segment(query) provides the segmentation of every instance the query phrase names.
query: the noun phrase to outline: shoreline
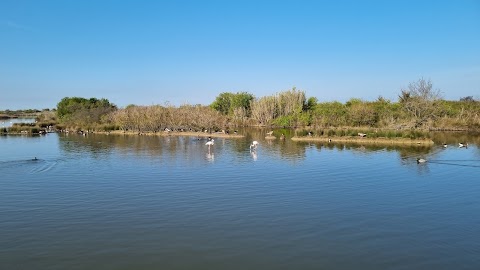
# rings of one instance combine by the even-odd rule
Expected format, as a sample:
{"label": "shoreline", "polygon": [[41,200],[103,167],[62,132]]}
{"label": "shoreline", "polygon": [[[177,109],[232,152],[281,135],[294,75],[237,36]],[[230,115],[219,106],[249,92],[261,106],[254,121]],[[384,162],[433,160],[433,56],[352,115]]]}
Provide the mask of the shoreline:
{"label": "shoreline", "polygon": [[215,138],[244,138],[246,135],[238,134],[213,133],[195,132],[173,132],[175,131],[167,132],[163,131],[155,132],[141,132],[125,131],[121,131],[115,130],[117,131],[112,131],[108,132],[104,131],[100,131],[90,132],[92,134],[116,135],[126,135],[149,136],[163,136],[161,137],[170,136],[178,136],[199,137],[206,138],[210,137]]}
{"label": "shoreline", "polygon": [[347,136],[341,137],[298,137],[296,136],[291,138],[293,141],[316,142],[330,142],[335,143],[339,142],[346,143],[355,143],[360,144],[364,143],[375,144],[381,144],[414,145],[427,145],[429,146],[435,143],[430,139],[419,139],[397,138],[393,138],[395,139],[382,137],[376,138],[364,138]]}

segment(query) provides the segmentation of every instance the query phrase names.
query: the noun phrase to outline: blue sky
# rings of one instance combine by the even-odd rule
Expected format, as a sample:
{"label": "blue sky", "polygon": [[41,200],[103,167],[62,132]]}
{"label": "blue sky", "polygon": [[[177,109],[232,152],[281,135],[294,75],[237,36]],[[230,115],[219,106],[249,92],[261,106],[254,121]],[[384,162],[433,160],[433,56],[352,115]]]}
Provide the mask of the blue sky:
{"label": "blue sky", "polygon": [[296,87],[323,101],[337,100],[343,102],[353,97],[371,101],[380,96],[396,101],[401,89],[420,78],[431,79],[435,88],[440,90],[446,99],[454,100],[471,95],[480,99],[480,1],[421,1],[398,0],[384,1],[239,1],[126,1],[114,0],[50,1],[0,0],[0,109],[53,108],[63,97],[72,96],[106,98],[121,107],[131,104],[144,105],[171,103],[210,104],[220,92],[248,91],[258,97],[269,95]]}

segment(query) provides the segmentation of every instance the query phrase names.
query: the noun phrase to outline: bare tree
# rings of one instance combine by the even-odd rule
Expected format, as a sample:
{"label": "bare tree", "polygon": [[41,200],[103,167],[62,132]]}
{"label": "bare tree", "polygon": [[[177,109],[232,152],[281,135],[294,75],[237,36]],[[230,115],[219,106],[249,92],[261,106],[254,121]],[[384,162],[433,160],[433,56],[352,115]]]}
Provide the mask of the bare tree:
{"label": "bare tree", "polygon": [[265,97],[261,97],[263,98],[253,100],[251,104],[251,112],[252,118],[256,120],[260,123],[265,125],[267,124],[277,116],[276,107],[276,101],[275,96],[267,96]]}
{"label": "bare tree", "polygon": [[438,104],[441,99],[441,94],[439,90],[435,90],[430,80],[426,80],[422,78],[417,81],[409,83],[408,89],[402,89],[399,98],[399,102],[402,106],[406,113],[413,117],[417,123],[417,125],[421,125],[430,120],[432,120],[439,116],[440,110]]}

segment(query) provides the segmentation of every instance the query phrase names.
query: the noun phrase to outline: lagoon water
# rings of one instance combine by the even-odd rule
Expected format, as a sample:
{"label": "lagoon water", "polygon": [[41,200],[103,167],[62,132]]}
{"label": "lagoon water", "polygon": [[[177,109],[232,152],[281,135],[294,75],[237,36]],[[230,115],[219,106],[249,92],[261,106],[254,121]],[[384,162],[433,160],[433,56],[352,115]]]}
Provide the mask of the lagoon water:
{"label": "lagoon water", "polygon": [[[360,145],[298,143],[291,140],[266,142],[264,130],[245,130],[247,137],[243,139],[217,139],[209,152],[204,141],[191,137],[153,137],[92,134],[88,136],[56,134],[35,137],[19,136],[0,136],[0,269],[480,269],[480,155],[478,136],[454,134],[437,134],[434,147],[391,147]],[[249,151],[249,143],[255,139],[261,143],[255,154]],[[457,148],[457,142],[469,141],[469,148]],[[427,164],[416,164],[416,157],[427,158]],[[446,141],[450,146],[445,149],[440,145]]]}

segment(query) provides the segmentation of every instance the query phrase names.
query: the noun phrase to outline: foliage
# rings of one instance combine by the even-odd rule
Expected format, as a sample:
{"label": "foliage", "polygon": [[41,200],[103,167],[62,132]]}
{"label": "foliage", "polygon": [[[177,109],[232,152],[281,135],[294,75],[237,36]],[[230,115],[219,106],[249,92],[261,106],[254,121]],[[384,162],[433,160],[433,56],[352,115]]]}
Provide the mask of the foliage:
{"label": "foliage", "polygon": [[220,94],[210,106],[224,115],[235,115],[238,117],[239,111],[242,117],[246,117],[250,116],[250,106],[251,102],[254,98],[252,94],[245,92],[241,92],[233,93],[225,92]]}
{"label": "foliage", "polygon": [[[305,91],[300,91],[295,88],[290,90],[278,93],[276,95],[263,97],[258,99],[254,99],[251,103],[252,118],[262,125],[266,125],[273,124],[279,126],[293,126],[297,125],[299,120],[305,123],[310,123],[310,117],[308,116],[301,115],[308,106],[306,99]],[[313,107],[316,103],[316,99],[311,99],[309,104]]]}
{"label": "foliage", "polygon": [[322,127],[337,126],[341,126],[346,124],[346,119],[347,109],[345,105],[339,102],[335,101],[336,102],[329,102],[319,103],[315,106],[315,110],[313,112],[313,119],[312,121],[315,126]]}
{"label": "foliage", "polygon": [[306,102],[304,110],[307,111],[309,111],[314,110],[318,102],[318,99],[315,97],[311,97],[309,98],[308,98],[307,102]]}
{"label": "foliage", "polygon": [[[401,89],[397,103],[379,96],[375,101],[367,101],[357,98],[353,98],[344,103],[336,101],[330,102],[321,102],[315,97],[306,98],[305,92],[295,88],[272,95],[255,98],[247,92],[221,93],[210,106],[194,105],[187,104],[176,107],[168,104],[148,106],[137,106],[132,104],[119,110],[106,99],[67,97],[58,102],[56,110],[25,110],[21,112],[34,112],[40,127],[46,127],[59,120],[62,127],[81,129],[111,130],[115,129],[158,132],[165,129],[220,130],[230,125],[253,125],[287,127],[309,127],[309,129],[319,129],[320,134],[353,134],[356,129],[380,128],[390,130],[433,129],[461,129],[480,128],[480,103],[471,96],[464,97],[457,101],[442,100],[439,90],[434,90],[431,81],[422,78],[409,84],[408,89]],[[363,132],[372,137],[382,136],[386,137],[405,136],[393,131]],[[7,110],[1,113],[6,117],[10,117],[14,111]],[[348,130],[328,130],[340,127],[352,128]]]}
{"label": "foliage", "polygon": [[346,103],[347,109],[347,118],[350,123],[354,126],[376,126],[378,119],[378,115],[375,109],[371,104],[367,102],[363,102],[362,100],[358,99],[352,99]]}
{"label": "foliage", "polygon": [[209,130],[211,131],[223,129],[227,124],[226,118],[219,112],[207,106],[185,104],[179,107],[169,105],[165,106],[156,105],[150,106],[132,106],[112,112],[108,117],[108,123],[117,126],[122,130],[126,130],[142,132],[157,132],[165,130],[167,128],[170,130],[187,130],[200,131]]}
{"label": "foliage", "polygon": [[102,117],[113,111],[117,109],[115,105],[110,103],[107,99],[102,98],[102,99],[93,98],[87,99],[79,97],[65,97],[57,104],[56,113],[59,120],[61,122],[68,125],[88,126],[94,123],[101,123]]}
{"label": "foliage", "polygon": [[402,89],[399,98],[399,102],[406,113],[415,118],[417,122],[417,126],[423,124],[429,120],[434,119],[439,116],[438,104],[441,98],[440,92],[433,89],[433,85],[430,80],[426,80],[422,78],[417,81],[409,83],[408,89]]}
{"label": "foliage", "polygon": [[251,103],[251,115],[254,120],[258,121],[259,124],[266,125],[270,123],[274,119],[277,117],[277,112],[276,107],[277,105],[275,96],[266,96],[258,99],[253,100]]}

